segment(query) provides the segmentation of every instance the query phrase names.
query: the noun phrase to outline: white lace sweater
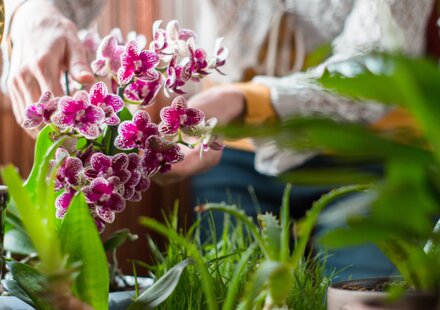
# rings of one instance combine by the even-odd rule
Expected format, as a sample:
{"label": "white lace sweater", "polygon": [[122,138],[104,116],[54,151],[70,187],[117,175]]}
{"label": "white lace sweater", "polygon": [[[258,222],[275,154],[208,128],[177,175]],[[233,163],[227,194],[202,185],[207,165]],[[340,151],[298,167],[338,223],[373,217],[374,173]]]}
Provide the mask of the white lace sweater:
{"label": "white lace sweater", "polygon": [[[421,55],[424,51],[424,35],[429,14],[433,6],[433,0],[222,0],[173,0],[187,2],[189,7],[193,4],[197,11],[198,26],[201,42],[213,43],[216,37],[225,36],[224,45],[230,49],[230,56],[224,70],[227,74],[222,82],[233,82],[239,80],[244,69],[255,66],[260,48],[266,36],[272,31],[276,32],[280,18],[287,11],[288,19],[297,40],[296,46],[297,54],[301,56],[311,52],[320,45],[331,42],[333,47],[333,55],[321,65],[306,72],[298,72],[288,73],[282,78],[271,77],[275,69],[274,61],[269,61],[259,72],[265,75],[255,77],[254,81],[270,86],[272,103],[279,117],[284,118],[294,115],[305,115],[313,113],[322,113],[355,122],[367,123],[375,121],[385,113],[383,108],[372,103],[358,104],[342,98],[322,89],[312,82],[313,78],[319,77],[328,64],[354,55],[376,50],[399,50],[412,55]],[[302,163],[313,154],[279,150],[273,141],[256,141],[256,168],[263,173],[275,175]],[[87,25],[91,18],[98,13],[105,0],[51,0],[69,17],[81,27]],[[297,62],[302,62],[302,57],[298,57]],[[271,33],[275,38],[277,33]]]}

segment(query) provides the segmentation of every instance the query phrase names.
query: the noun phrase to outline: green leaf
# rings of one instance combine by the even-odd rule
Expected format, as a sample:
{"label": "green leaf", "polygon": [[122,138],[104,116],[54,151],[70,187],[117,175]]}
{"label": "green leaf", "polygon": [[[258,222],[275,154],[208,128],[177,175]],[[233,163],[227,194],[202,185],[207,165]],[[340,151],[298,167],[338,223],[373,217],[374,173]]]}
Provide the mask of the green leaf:
{"label": "green leaf", "polygon": [[75,279],[75,287],[80,299],[90,305],[95,309],[108,309],[108,303],[109,277],[106,256],[98,231],[92,218],[87,204],[82,194],[79,194],[74,197],[62,224],[59,232],[63,251],[68,257],[71,264],[78,262],[81,263],[79,276]]}
{"label": "green leaf", "polygon": [[202,285],[202,288],[205,295],[207,306],[209,310],[213,310],[218,309],[218,305],[215,299],[214,289],[211,276],[210,276],[208,268],[202,256],[197,247],[183,236],[179,235],[174,229],[166,226],[151,218],[141,217],[139,222],[146,227],[153,230],[158,233],[168,238],[171,243],[177,244],[183,247],[187,252],[189,256],[193,258],[199,271]]}
{"label": "green leaf", "polygon": [[215,204],[217,203],[209,203],[202,206],[200,210],[207,211],[217,211],[224,212],[233,216],[238,220],[242,222],[249,230],[252,234],[256,241],[258,242],[261,249],[266,258],[272,258],[272,252],[267,245],[265,240],[262,236],[257,226],[254,222],[252,218],[246,215],[243,210],[238,209],[236,205],[227,205],[223,203]]}
{"label": "green leaf", "polygon": [[[287,264],[275,261],[267,260],[262,262],[258,269],[254,275],[248,291],[244,297],[245,302],[244,307],[245,309],[249,310],[253,309],[255,299],[267,286],[270,292],[273,292],[275,296],[270,297],[275,297],[274,301],[277,306],[283,306],[283,303],[288,296],[292,279],[290,279],[290,269]],[[282,284],[280,287],[280,283],[278,280],[282,277]],[[271,284],[275,285],[274,286],[272,291]],[[286,280],[287,275],[287,282]]]}
{"label": "green leaf", "polygon": [[281,228],[282,228],[280,244],[280,260],[284,262],[288,260],[290,253],[291,228],[290,207],[290,195],[292,187],[291,184],[287,184],[284,191],[283,195],[282,204],[280,212]]}
{"label": "green leaf", "polygon": [[42,217],[34,202],[26,189],[23,185],[23,181],[14,167],[10,165],[2,169],[2,176],[14,201],[19,212],[24,226],[33,244],[42,263],[42,267],[48,271],[52,270],[54,273],[59,271],[60,263],[62,260],[58,242],[55,231],[48,227],[46,219]]}
{"label": "green leaf", "polygon": [[257,216],[261,229],[261,234],[267,247],[270,252],[270,256],[274,259],[279,259],[280,253],[280,247],[282,238],[281,237],[282,229],[279,221],[274,215],[270,213],[260,214]]}
{"label": "green leaf", "polygon": [[136,299],[135,302],[130,305],[127,310],[134,310],[153,309],[157,307],[162,303],[173,293],[179,282],[181,276],[186,267],[192,264],[194,264],[194,260],[190,258],[187,258],[172,268],[164,275]]}
{"label": "green leaf", "polygon": [[132,120],[133,115],[131,113],[127,107],[125,105],[124,107],[119,113],[119,117],[121,121],[122,122],[128,120]]}
{"label": "green leaf", "polygon": [[241,281],[243,281],[243,276],[248,265],[251,257],[255,252],[257,247],[254,242],[244,253],[235,269],[234,274],[232,278],[230,283],[222,310],[230,310],[235,309],[236,305],[236,296],[239,292],[239,286]]}
{"label": "green leaf", "polygon": [[104,244],[104,247],[105,251],[109,251],[117,248],[123,244],[128,240],[130,241],[134,241],[138,239],[138,236],[130,233],[129,229],[123,229],[116,231],[108,238]]}
{"label": "green leaf", "polygon": [[1,282],[6,291],[10,293],[12,295],[16,297],[26,303],[35,308],[34,302],[32,300],[26,292],[20,286],[17,281],[10,279],[6,279]]}
{"label": "green leaf", "polygon": [[55,131],[48,125],[40,131],[36,140],[33,166],[29,176],[26,181],[25,185],[32,193],[36,188],[39,172],[40,174],[40,168],[45,158],[47,151],[52,147],[53,143],[51,136]]}
{"label": "green leaf", "polygon": [[18,284],[21,289],[29,296],[35,305],[36,309],[40,310],[53,309],[49,302],[42,297],[47,289],[47,279],[40,273],[34,268],[28,265],[22,263],[16,262],[9,262],[8,265],[14,281]]}
{"label": "green leaf", "polygon": [[6,232],[4,242],[4,249],[13,253],[18,254],[25,255],[29,255],[36,252],[29,237],[22,231],[17,229],[13,229]]}

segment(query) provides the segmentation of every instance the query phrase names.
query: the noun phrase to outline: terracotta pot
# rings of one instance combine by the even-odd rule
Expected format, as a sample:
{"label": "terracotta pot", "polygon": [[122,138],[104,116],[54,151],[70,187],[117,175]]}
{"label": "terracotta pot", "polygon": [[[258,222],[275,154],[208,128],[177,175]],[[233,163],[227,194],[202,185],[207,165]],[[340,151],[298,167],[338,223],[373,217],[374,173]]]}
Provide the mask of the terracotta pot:
{"label": "terracotta pot", "polygon": [[[419,292],[409,292],[397,301],[391,302],[387,300],[387,293],[378,291],[368,291],[381,284],[390,282],[390,277],[384,278],[375,278],[346,281],[334,284],[328,288],[327,295],[327,309],[330,310],[422,310],[440,310],[439,294]],[[361,287],[366,289],[365,291],[361,290],[354,290],[344,289],[348,286]]]}

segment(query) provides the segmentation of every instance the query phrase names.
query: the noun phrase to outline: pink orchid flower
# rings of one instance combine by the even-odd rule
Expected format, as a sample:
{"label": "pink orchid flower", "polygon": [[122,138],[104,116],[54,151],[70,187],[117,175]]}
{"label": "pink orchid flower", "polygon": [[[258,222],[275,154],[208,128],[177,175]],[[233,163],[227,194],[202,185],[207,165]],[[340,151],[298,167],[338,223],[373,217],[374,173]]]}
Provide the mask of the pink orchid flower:
{"label": "pink orchid flower", "polygon": [[70,187],[69,186],[63,193],[58,196],[55,202],[56,210],[56,217],[60,219],[64,218],[64,217],[68,210],[68,208],[74,196],[77,192],[76,190]]}
{"label": "pink orchid flower", "polygon": [[91,64],[92,69],[95,74],[99,76],[107,76],[108,74],[112,74],[116,75],[121,66],[121,56],[124,51],[124,47],[118,44],[117,38],[112,33],[103,39],[98,49],[97,54],[97,58]]}
{"label": "pink orchid flower", "polygon": [[108,223],[112,223],[115,217],[115,213],[122,212],[125,208],[125,201],[119,192],[118,181],[113,178],[105,179],[100,177],[93,180],[90,185],[82,188],[87,203],[92,204],[96,207],[95,211],[98,216],[104,221]]}
{"label": "pink orchid flower", "polygon": [[144,152],[144,154],[141,160],[141,164],[144,175],[148,176],[152,176],[158,172],[165,173],[171,169],[171,165],[179,162],[184,159],[184,155],[177,144],[167,141],[158,136],[152,136],[148,138]]}
{"label": "pink orchid flower", "polygon": [[64,188],[80,186],[82,183],[82,177],[83,165],[81,160],[75,157],[71,157],[67,151],[62,148],[58,148],[55,153],[55,159],[51,160],[50,165],[58,170],[57,171],[55,182],[55,190],[60,190]]}
{"label": "pink orchid flower", "polygon": [[158,75],[158,79],[150,82],[140,79],[138,79],[128,85],[124,91],[124,97],[130,101],[131,103],[140,104],[141,107],[145,107],[153,104],[156,97],[162,86],[163,80],[162,75]]}
{"label": "pink orchid flower", "polygon": [[51,119],[57,126],[63,129],[70,128],[74,128],[86,138],[89,139],[96,139],[101,133],[101,128],[100,126],[103,122],[105,118],[105,112],[100,108],[90,104],[88,93],[84,91],[80,91],[75,94],[74,97],[64,97],[60,99],[59,106],[59,111],[53,114]]}
{"label": "pink orchid flower", "polygon": [[120,120],[117,114],[119,112],[123,109],[124,105],[123,99],[114,94],[109,93],[106,85],[102,82],[97,82],[99,83],[94,84],[90,91],[90,101],[91,105],[101,108],[104,111],[105,115],[104,123],[114,126],[119,124]]}
{"label": "pink orchid flower", "polygon": [[197,109],[193,108],[189,108],[186,101],[184,97],[180,96],[174,99],[170,107],[165,107],[161,109],[160,116],[162,121],[159,126],[160,130],[163,134],[169,135],[173,135],[177,133],[179,128],[183,130],[195,126],[199,124],[204,120],[204,116],[203,112]]}
{"label": "pink orchid flower", "polygon": [[144,80],[151,81],[157,80],[159,73],[155,69],[159,62],[159,58],[157,54],[153,52],[144,50],[139,52],[138,47],[136,41],[131,41],[126,44],[123,55],[121,56],[122,66],[118,72],[118,76],[120,84],[126,84],[130,82],[135,76]]}
{"label": "pink orchid flower", "polygon": [[91,156],[90,162],[90,166],[84,169],[84,174],[87,179],[91,181],[99,177],[102,177],[107,179],[111,177],[116,177],[115,182],[118,182],[118,184],[123,184],[127,182],[130,178],[131,174],[128,169],[129,159],[127,154],[123,153],[119,153],[113,156],[108,156],[102,153],[96,153]]}
{"label": "pink orchid flower", "polygon": [[118,128],[118,135],[115,140],[114,144],[118,149],[125,150],[137,149],[141,150],[145,148],[147,139],[151,136],[156,135],[160,135],[159,130],[157,125],[151,122],[151,119],[149,115],[146,111],[139,110],[133,117],[133,121],[125,121],[120,124]]}
{"label": "pink orchid flower", "polygon": [[42,124],[43,122],[47,124],[51,122],[50,118],[51,118],[52,114],[57,110],[59,98],[54,98],[52,93],[50,91],[46,91],[41,96],[38,103],[33,104],[29,106],[25,109],[25,119],[22,125],[23,127],[28,129],[35,128]]}
{"label": "pink orchid flower", "polygon": [[175,55],[168,64],[167,73],[167,77],[165,83],[165,90],[171,93],[184,94],[187,93],[181,89],[192,77],[191,64],[188,58],[185,62],[178,65],[177,62],[177,57]]}

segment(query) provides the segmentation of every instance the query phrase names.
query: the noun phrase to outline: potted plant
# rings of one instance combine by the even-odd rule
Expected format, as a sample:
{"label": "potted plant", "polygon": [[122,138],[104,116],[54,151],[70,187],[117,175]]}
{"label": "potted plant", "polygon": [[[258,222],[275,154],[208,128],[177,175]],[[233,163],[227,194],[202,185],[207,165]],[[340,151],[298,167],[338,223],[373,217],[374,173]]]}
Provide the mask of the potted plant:
{"label": "potted plant", "polygon": [[[179,28],[177,21],[171,21],[164,30],[157,21],[153,26],[153,40],[146,50],[135,41],[122,43],[114,33],[102,39],[97,52],[97,58],[91,65],[99,81],[88,90],[80,89],[74,92],[66,73],[66,96],[55,98],[49,90],[42,95],[39,102],[31,104],[26,110],[23,128],[34,128],[45,125],[37,137],[33,169],[25,182],[11,165],[2,169],[2,176],[9,189],[13,203],[10,208],[11,212],[20,223],[38,257],[37,264],[32,265],[11,261],[9,266],[12,277],[4,282],[9,291],[40,309],[79,307],[107,310],[109,277],[106,257],[99,233],[103,231],[106,224],[114,221],[116,214],[124,210],[126,201],[139,201],[143,192],[149,188],[151,177],[158,173],[166,173],[172,165],[184,159],[181,147],[193,148],[202,143],[201,149],[221,148],[211,134],[213,120],[205,120],[202,111],[188,107],[183,96],[175,96],[170,106],[164,107],[161,112],[161,124],[154,124],[144,108],[152,104],[162,87],[167,94],[184,94],[183,86],[191,80],[199,80],[221,67],[225,62],[227,50],[221,46],[221,39],[216,42],[215,56],[209,57],[205,51],[195,45],[195,33],[189,30]],[[129,112],[128,105],[136,105],[141,108],[133,115]]]}
{"label": "potted plant", "polygon": [[[362,197],[357,196],[340,203],[338,207],[331,218],[347,220],[347,226],[330,232],[322,238],[322,243],[329,247],[339,247],[370,242],[376,243],[396,266],[402,277],[401,285],[390,285],[391,295],[381,292],[358,292],[369,290],[376,281],[368,280],[366,288],[359,288],[360,282],[336,284],[329,290],[329,309],[339,309],[346,307],[377,307],[403,310],[402,304],[410,305],[409,298],[415,295],[417,300],[420,296],[428,297],[423,302],[423,306],[417,305],[411,309],[438,309],[440,285],[439,225],[435,226],[440,216],[439,186],[440,142],[440,129],[438,125],[440,89],[440,72],[437,65],[426,59],[416,59],[398,55],[373,54],[358,57],[330,66],[322,77],[317,81],[330,91],[349,96],[360,103],[367,100],[390,106],[390,116],[400,115],[399,119],[414,120],[414,122],[399,122],[393,126],[383,121],[383,126],[365,126],[323,117],[294,118],[277,124],[250,128],[235,128],[230,126],[220,131],[232,137],[251,136],[270,136],[283,148],[315,150],[339,154],[338,158],[348,164],[322,170],[306,171],[288,173],[281,177],[292,182],[322,183],[339,185],[358,183],[366,186]],[[381,163],[385,169],[383,175],[352,169],[349,163],[366,159]],[[333,293],[362,297],[353,302],[352,297],[336,302]],[[357,210],[345,219],[345,211],[350,208]],[[340,293],[340,288],[352,286],[351,292]],[[389,295],[400,302],[387,303]],[[371,296],[374,300],[367,301],[365,296]]]}

